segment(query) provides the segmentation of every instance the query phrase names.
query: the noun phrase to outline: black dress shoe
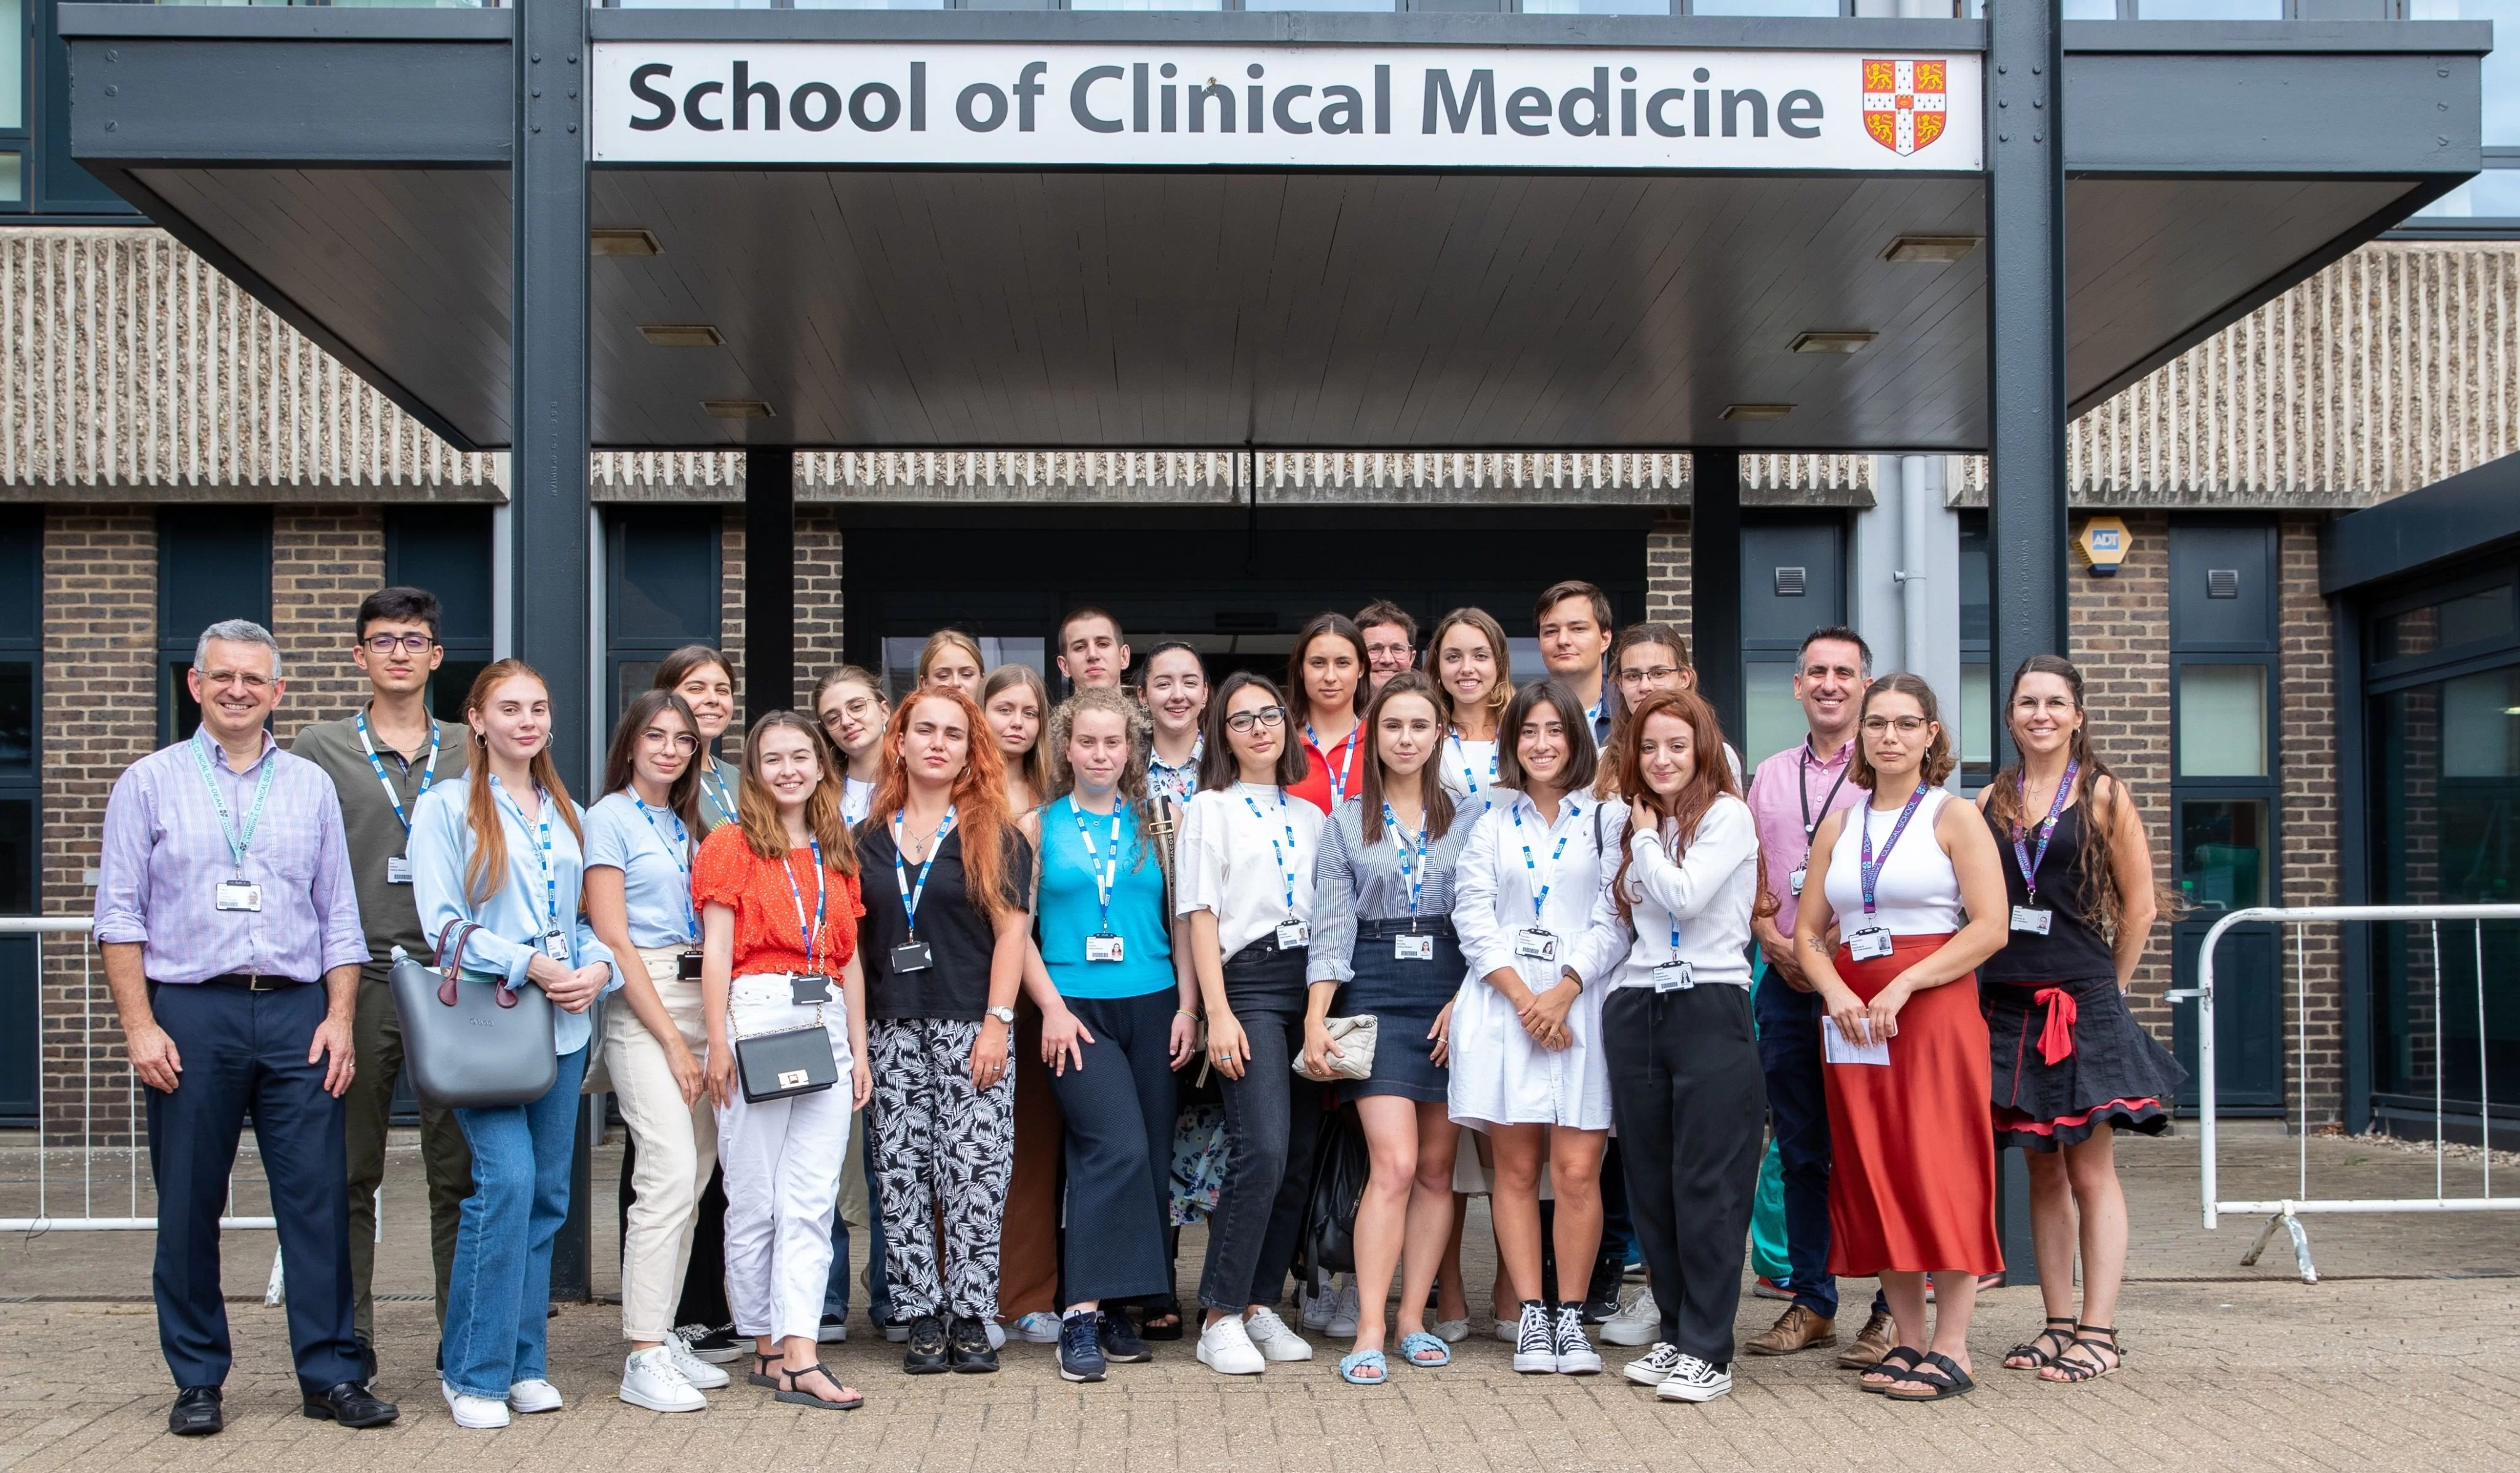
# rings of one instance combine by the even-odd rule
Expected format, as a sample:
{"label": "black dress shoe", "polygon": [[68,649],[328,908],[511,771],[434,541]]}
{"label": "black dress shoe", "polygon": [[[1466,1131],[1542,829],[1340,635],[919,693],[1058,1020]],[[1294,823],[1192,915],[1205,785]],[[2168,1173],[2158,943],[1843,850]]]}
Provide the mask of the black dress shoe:
{"label": "black dress shoe", "polygon": [[985,1325],[976,1317],[956,1317],[951,1323],[948,1335],[951,1368],[958,1373],[990,1373],[1000,1369],[998,1354],[990,1345]]}
{"label": "black dress shoe", "polygon": [[180,1388],[168,1417],[169,1432],[178,1436],[205,1436],[220,1433],[224,1426],[220,1389],[214,1386]]}
{"label": "black dress shoe", "polygon": [[916,1375],[945,1372],[953,1367],[949,1360],[948,1340],[944,1321],[936,1316],[923,1316],[914,1320],[910,1327],[904,1359],[905,1373]]}
{"label": "black dress shoe", "polygon": [[376,1398],[362,1383],[345,1380],[319,1394],[306,1395],[303,1405],[304,1416],[313,1419],[333,1420],[345,1427],[357,1429],[388,1425],[399,1417],[398,1406]]}

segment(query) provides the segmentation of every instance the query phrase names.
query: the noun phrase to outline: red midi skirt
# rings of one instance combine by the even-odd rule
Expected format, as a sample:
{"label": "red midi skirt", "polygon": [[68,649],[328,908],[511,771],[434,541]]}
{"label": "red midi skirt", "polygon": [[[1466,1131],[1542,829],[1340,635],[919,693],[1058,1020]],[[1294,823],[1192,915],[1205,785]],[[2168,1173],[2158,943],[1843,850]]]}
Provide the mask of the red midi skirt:
{"label": "red midi skirt", "polygon": [[[1988,1105],[1992,1060],[1974,973],[1912,996],[1899,1013],[1888,1065],[1826,1062],[1823,1067],[1833,1158],[1829,1183],[1830,1271],[1837,1275],[1873,1276],[1883,1272],[1960,1271],[1989,1274],[2003,1270],[1995,1220],[1996,1169]],[[1912,965],[1941,949],[1949,935],[1897,936],[1891,956],[1859,962],[1841,946],[1835,969],[1856,995],[1868,1002]]]}

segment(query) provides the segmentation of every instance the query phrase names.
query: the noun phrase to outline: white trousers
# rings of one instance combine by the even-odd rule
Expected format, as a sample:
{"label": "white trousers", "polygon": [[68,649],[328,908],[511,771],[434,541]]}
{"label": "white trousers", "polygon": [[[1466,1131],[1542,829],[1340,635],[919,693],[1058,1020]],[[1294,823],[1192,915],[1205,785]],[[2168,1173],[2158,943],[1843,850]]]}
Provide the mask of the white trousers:
{"label": "white trousers", "polygon": [[[831,1231],[854,1106],[845,1008],[835,988],[822,1008],[840,1081],[834,1089],[757,1104],[745,1103],[739,1084],[717,1113],[718,1150],[728,1201],[725,1251],[728,1298],[740,1335],[812,1338],[820,1328],[832,1256]],[[793,1004],[790,982],[784,976],[746,975],[733,980],[729,1031],[735,1037],[799,1026],[812,1020],[813,1008]]]}
{"label": "white trousers", "polygon": [[[705,1092],[693,1103],[685,1104],[662,1044],[617,996],[605,1012],[603,1047],[623,1119],[636,1145],[632,1199],[621,1246],[622,1323],[626,1340],[659,1343],[670,1330],[690,1259],[698,1202],[716,1159],[717,1122]],[[647,974],[689,1051],[705,1065],[706,1036],[700,984],[676,980],[680,948],[641,949]]]}

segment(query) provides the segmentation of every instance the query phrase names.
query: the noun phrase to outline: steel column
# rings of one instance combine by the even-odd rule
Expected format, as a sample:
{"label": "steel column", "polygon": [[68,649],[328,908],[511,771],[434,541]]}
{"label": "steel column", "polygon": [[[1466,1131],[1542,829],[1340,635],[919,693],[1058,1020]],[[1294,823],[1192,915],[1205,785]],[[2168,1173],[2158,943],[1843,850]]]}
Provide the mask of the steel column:
{"label": "steel column", "polygon": [[[584,0],[514,0],[517,103],[512,186],[513,265],[510,362],[513,399],[510,481],[516,653],[544,674],[553,699],[553,755],[573,794],[588,800],[599,715],[588,708],[592,664],[586,627],[591,560],[588,502],[588,202],[585,137],[586,10]],[[586,1299],[591,1293],[588,1120],[582,1107],[568,1216],[554,1250],[551,1292],[558,1299]]]}
{"label": "steel column", "polygon": [[743,706],[746,731],[767,712],[794,705],[794,525],[793,452],[788,446],[749,446],[744,451],[745,499]]}
{"label": "steel column", "polygon": [[1700,692],[1715,709],[1725,731],[1737,747],[1746,734],[1741,638],[1742,618],[1740,454],[1732,451],[1699,451],[1692,456],[1690,525],[1690,585],[1689,630]]}

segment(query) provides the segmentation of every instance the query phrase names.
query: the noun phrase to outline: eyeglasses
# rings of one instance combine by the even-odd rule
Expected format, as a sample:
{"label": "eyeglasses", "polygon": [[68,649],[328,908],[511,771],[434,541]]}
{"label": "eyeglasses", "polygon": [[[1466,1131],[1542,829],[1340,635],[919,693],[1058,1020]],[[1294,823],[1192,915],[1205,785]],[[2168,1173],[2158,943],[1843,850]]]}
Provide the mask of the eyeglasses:
{"label": "eyeglasses", "polygon": [[260,692],[271,685],[270,679],[262,675],[248,672],[214,671],[202,673],[199,677],[204,685],[215,688],[236,686],[249,692]]}
{"label": "eyeglasses", "polygon": [[657,728],[650,728],[642,734],[643,738],[650,747],[670,747],[675,750],[687,754],[697,752],[698,744],[697,737],[689,732],[669,733]]}
{"label": "eyeglasses", "polygon": [[425,653],[436,645],[433,637],[424,634],[415,634],[400,636],[385,634],[368,638],[362,642],[371,651],[381,656],[389,655],[400,649],[416,654]]}
{"label": "eyeglasses", "polygon": [[1675,666],[1658,666],[1642,670],[1623,669],[1616,676],[1620,686],[1634,686],[1656,685],[1676,679],[1681,672]]}
{"label": "eyeglasses", "polygon": [[1369,658],[1405,661],[1409,660],[1414,652],[1411,646],[1404,644],[1370,644],[1367,647]]}
{"label": "eyeglasses", "polygon": [[1868,717],[1861,723],[1866,734],[1877,736],[1895,729],[1901,736],[1914,736],[1930,724],[1923,717],[1908,716],[1899,718]]}
{"label": "eyeglasses", "polygon": [[1274,729],[1282,726],[1286,719],[1286,712],[1282,706],[1271,705],[1231,715],[1226,720],[1227,727],[1235,733],[1250,733],[1256,726]]}

